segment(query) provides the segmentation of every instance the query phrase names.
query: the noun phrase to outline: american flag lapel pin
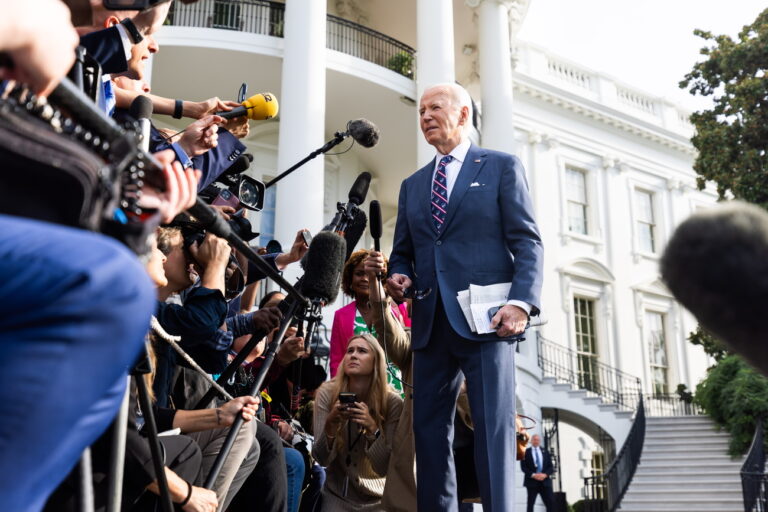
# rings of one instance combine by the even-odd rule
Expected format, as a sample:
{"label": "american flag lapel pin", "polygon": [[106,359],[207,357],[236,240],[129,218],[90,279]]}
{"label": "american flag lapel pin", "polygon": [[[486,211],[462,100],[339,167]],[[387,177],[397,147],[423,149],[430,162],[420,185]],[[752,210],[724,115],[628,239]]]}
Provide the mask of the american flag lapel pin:
{"label": "american flag lapel pin", "polygon": [[481,159],[476,159],[475,158],[474,163],[480,163],[481,161]]}

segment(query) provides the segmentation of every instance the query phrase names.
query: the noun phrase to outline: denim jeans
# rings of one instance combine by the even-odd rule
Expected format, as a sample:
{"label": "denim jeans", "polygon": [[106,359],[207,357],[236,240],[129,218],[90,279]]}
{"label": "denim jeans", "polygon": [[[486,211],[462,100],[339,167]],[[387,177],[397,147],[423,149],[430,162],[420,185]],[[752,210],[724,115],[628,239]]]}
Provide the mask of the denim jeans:
{"label": "denim jeans", "polygon": [[288,482],[287,505],[288,512],[298,512],[301,495],[302,486],[305,474],[305,465],[304,460],[300,452],[293,448],[284,447],[284,452],[286,461]]}

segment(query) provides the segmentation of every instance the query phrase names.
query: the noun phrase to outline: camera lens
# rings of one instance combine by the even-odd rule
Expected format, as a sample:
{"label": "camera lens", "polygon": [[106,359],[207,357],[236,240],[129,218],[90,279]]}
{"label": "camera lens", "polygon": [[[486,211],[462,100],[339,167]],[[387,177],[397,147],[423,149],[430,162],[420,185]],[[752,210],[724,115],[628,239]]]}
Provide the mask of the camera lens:
{"label": "camera lens", "polygon": [[253,184],[246,181],[242,181],[240,185],[239,194],[239,198],[241,202],[251,207],[256,207],[259,202],[259,194],[257,188]]}

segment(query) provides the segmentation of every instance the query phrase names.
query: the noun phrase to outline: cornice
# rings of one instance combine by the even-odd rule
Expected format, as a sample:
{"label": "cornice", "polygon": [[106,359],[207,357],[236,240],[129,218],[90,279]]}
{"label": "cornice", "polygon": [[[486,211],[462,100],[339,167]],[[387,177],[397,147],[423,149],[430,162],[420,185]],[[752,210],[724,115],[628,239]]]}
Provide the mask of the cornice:
{"label": "cornice", "polygon": [[581,97],[531,77],[516,72],[513,76],[513,85],[515,92],[522,93],[606,125],[611,126],[690,156],[696,156],[696,151],[688,139],[683,135],[633,117],[625,113],[611,109],[590,99]]}

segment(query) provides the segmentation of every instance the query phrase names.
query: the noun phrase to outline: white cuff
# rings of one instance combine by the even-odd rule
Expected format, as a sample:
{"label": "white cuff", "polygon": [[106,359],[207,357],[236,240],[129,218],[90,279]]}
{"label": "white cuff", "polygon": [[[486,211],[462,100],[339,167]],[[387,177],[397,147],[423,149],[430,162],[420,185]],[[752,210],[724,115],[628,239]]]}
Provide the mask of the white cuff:
{"label": "white cuff", "polygon": [[133,44],[132,40],[129,35],[126,28],[121,24],[118,23],[116,26],[121,38],[125,55],[126,61],[129,61],[131,57],[131,51]]}
{"label": "white cuff", "polygon": [[533,306],[523,301],[513,300],[508,300],[506,304],[507,305],[511,305],[516,306],[524,310],[529,317]]}

